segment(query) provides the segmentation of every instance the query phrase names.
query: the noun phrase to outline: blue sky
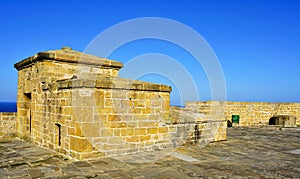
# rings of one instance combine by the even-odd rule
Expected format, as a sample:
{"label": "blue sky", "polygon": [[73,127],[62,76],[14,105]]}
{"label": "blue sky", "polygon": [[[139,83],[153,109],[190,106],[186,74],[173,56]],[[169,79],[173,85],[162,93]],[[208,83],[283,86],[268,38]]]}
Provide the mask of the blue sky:
{"label": "blue sky", "polygon": [[[159,0],[147,1],[123,1],[119,0],[101,1],[59,1],[55,0],[49,1],[26,1],[2,0],[0,4],[0,16],[1,20],[0,37],[0,77],[1,81],[0,96],[0,101],[15,101],[17,89],[17,71],[13,68],[13,64],[40,51],[60,48],[67,45],[78,51],[84,51],[90,42],[100,33],[106,29],[118,23],[135,18],[148,17],[161,17],[175,20],[189,26],[200,34],[211,46],[218,58],[223,70],[226,83],[227,100],[234,101],[263,101],[286,102],[300,102],[300,87],[299,78],[300,56],[300,0],[294,0],[226,0],[194,1],[190,0],[178,1],[163,1]],[[183,100],[179,99],[179,90],[173,85],[172,104],[180,104],[187,100],[210,100],[211,98],[210,84],[205,73],[201,67],[195,67],[192,56],[175,45],[162,41],[150,39],[143,39],[123,46],[113,53],[110,58],[126,63],[137,56],[149,53],[158,53],[168,55],[183,65],[190,73],[196,83],[200,98],[196,99],[190,96]],[[172,85],[172,81],[157,75],[150,74],[140,79]]]}

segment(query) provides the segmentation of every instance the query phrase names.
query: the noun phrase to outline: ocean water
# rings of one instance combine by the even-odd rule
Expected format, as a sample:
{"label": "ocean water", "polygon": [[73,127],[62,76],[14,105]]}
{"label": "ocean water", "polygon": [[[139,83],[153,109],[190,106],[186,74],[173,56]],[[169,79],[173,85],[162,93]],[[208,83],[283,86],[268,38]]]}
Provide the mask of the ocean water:
{"label": "ocean water", "polygon": [[16,102],[0,102],[0,112],[15,112],[17,111],[17,107]]}

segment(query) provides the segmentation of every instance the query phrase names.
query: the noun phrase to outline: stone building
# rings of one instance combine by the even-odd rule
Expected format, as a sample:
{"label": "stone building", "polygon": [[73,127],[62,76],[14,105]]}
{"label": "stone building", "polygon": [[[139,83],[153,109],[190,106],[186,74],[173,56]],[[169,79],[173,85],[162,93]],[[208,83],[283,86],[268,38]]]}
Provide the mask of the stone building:
{"label": "stone building", "polygon": [[[123,63],[90,55],[75,51],[67,46],[59,50],[55,50],[38,53],[15,64],[15,67],[18,71],[18,93],[16,130],[20,137],[29,139],[37,144],[75,158],[82,159],[103,156],[117,155],[168,148],[173,148],[187,142],[198,142],[200,137],[203,141],[217,141],[226,139],[226,121],[220,116],[214,120],[204,117],[192,117],[179,109],[170,110],[170,97],[171,87],[169,86],[119,78],[118,73],[119,69],[123,67]],[[170,111],[175,111],[176,115],[170,118]],[[214,125],[215,132],[211,133],[211,124]]]}

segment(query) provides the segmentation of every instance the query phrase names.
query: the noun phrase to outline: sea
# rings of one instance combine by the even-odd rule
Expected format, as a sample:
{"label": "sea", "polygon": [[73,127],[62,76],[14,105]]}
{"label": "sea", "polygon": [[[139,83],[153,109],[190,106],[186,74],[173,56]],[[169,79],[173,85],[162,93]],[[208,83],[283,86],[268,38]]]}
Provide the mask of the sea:
{"label": "sea", "polygon": [[0,102],[0,112],[17,112],[17,107],[16,102]]}

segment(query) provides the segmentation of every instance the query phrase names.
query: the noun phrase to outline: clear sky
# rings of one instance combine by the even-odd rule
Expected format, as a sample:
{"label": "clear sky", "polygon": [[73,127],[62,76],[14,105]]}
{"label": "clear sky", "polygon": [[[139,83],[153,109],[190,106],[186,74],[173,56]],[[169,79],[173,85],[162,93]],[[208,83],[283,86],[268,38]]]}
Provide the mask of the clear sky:
{"label": "clear sky", "polygon": [[[17,83],[17,72],[14,68],[13,64],[38,52],[53,49],[58,49],[66,45],[78,51],[84,51],[90,42],[100,33],[111,26],[130,19],[146,17],[161,17],[175,20],[188,26],[196,31],[208,42],[218,58],[223,70],[226,83],[227,100],[234,101],[262,101],[285,102],[300,102],[300,82],[299,78],[300,56],[300,0],[215,0],[199,1],[189,0],[169,0],[134,1],[126,0],[64,1],[60,0],[42,1],[26,1],[2,0],[0,4],[0,16],[1,20],[0,37],[0,78],[1,82],[0,95],[0,101],[16,101]],[[193,64],[192,56],[178,46],[162,41],[150,39],[143,39],[123,46],[108,57],[123,62],[126,67],[127,62],[144,54],[165,54],[184,66],[191,75],[196,84],[199,94],[199,99],[195,99],[192,95],[180,100],[180,91],[187,93],[189,86],[182,90],[173,86],[172,104],[180,104],[186,100],[211,100],[210,84],[204,71]],[[172,79],[167,80],[154,74],[148,74],[140,79],[148,81],[161,82],[172,85]]]}

